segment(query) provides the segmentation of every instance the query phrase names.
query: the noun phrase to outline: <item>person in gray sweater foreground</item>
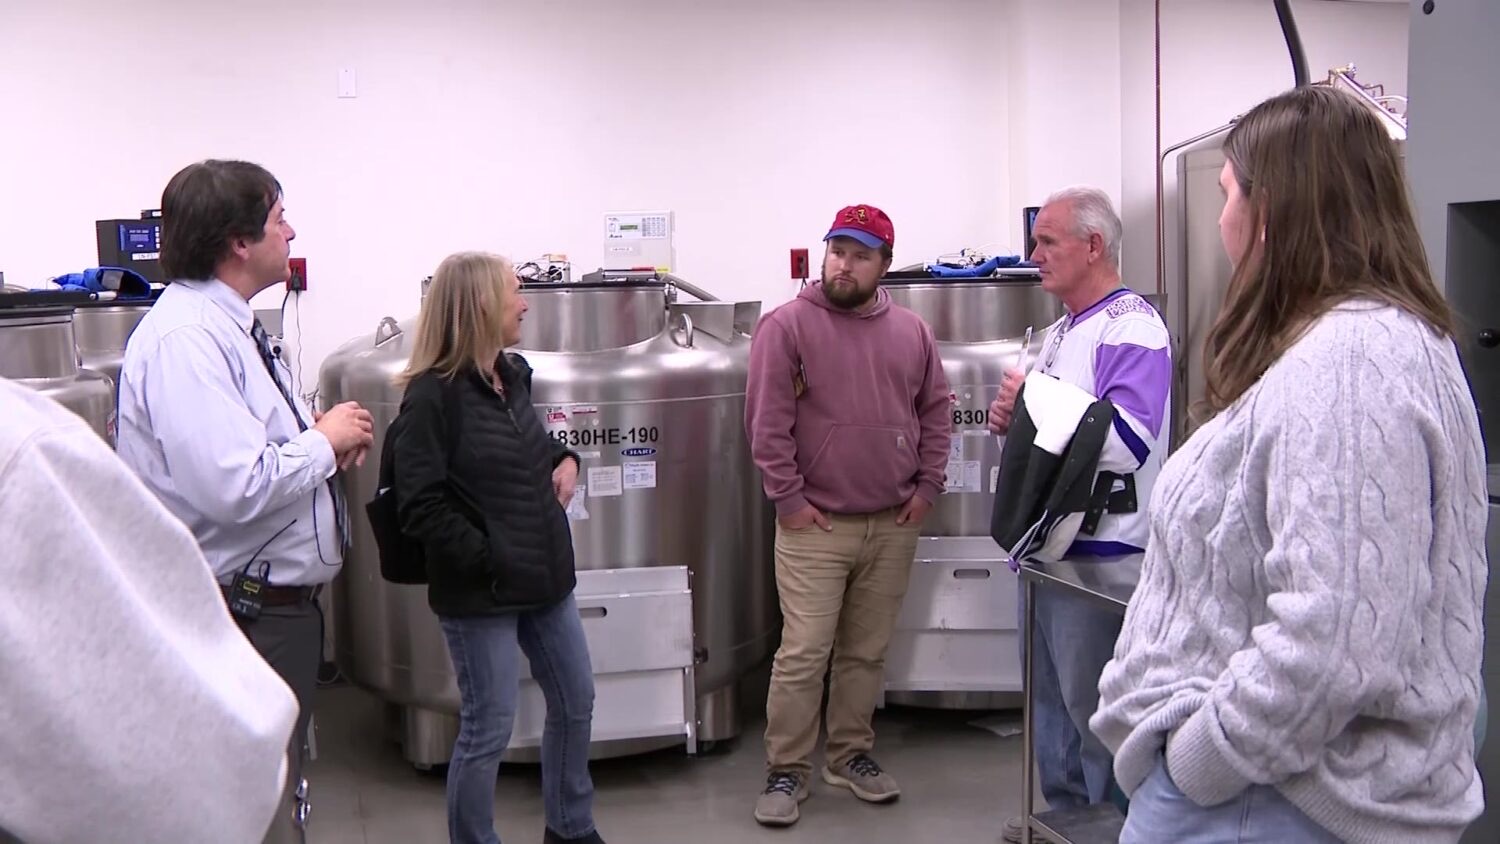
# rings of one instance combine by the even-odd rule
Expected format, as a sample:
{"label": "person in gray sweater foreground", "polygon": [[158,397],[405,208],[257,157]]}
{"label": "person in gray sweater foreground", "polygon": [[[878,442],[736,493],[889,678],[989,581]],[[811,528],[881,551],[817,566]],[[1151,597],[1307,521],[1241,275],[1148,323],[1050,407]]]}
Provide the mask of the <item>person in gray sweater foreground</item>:
{"label": "person in gray sweater foreground", "polygon": [[1206,345],[1209,420],[1166,462],[1153,496],[1149,546],[1116,650],[1100,681],[1101,703],[1089,726],[1115,754],[1115,775],[1132,802],[1121,842],[1455,842],[1483,807],[1481,784],[1475,765],[1474,727],[1479,697],[1486,518],[1485,466],[1477,411],[1455,348],[1453,318],[1431,279],[1404,186],[1397,151],[1373,115],[1341,91],[1305,87],[1269,99],[1242,118],[1225,140],[1223,240],[1235,268],[1227,300]]}
{"label": "person in gray sweater foreground", "polygon": [[295,696],[234,625],[195,539],[77,415],[34,391],[0,377],[0,664],[0,841],[52,844],[91,842],[254,844],[265,834],[277,808],[288,768],[286,749],[298,712]]}

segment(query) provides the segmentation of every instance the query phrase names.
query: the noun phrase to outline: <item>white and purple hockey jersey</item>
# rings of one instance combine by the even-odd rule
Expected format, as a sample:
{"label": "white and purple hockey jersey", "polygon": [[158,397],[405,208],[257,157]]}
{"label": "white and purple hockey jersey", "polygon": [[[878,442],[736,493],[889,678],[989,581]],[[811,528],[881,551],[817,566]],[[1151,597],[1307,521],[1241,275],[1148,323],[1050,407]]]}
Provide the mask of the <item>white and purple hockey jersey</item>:
{"label": "white and purple hockey jersey", "polygon": [[1066,316],[1048,328],[1035,369],[1079,388],[1096,398],[1110,400],[1118,412],[1100,456],[1098,471],[1135,475],[1137,512],[1104,514],[1094,535],[1077,537],[1068,550],[1069,557],[1121,555],[1143,551],[1149,535],[1148,506],[1154,484],[1165,456],[1170,430],[1170,392],[1172,369],[1169,333],[1160,315],[1143,297],[1123,287],[1076,315]]}

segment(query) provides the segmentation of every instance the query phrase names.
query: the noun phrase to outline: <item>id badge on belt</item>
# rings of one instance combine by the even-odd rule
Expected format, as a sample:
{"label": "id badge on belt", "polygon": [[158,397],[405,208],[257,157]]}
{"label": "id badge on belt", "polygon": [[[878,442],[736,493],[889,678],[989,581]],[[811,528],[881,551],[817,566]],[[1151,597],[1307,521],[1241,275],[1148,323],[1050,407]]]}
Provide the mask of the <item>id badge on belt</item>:
{"label": "id badge on belt", "polygon": [[252,562],[235,574],[228,591],[228,608],[235,618],[248,621],[255,620],[260,615],[264,601],[264,589],[267,584],[269,573],[269,563],[262,563],[257,574],[251,574],[249,570]]}
{"label": "id badge on belt", "polygon": [[260,554],[270,543],[299,521],[295,518],[277,531],[252,554],[250,560],[234,577],[228,589],[227,598],[228,608],[234,618],[247,621],[255,620],[260,615],[265,599],[265,590],[269,583],[270,563],[262,560],[256,574],[250,574]]}

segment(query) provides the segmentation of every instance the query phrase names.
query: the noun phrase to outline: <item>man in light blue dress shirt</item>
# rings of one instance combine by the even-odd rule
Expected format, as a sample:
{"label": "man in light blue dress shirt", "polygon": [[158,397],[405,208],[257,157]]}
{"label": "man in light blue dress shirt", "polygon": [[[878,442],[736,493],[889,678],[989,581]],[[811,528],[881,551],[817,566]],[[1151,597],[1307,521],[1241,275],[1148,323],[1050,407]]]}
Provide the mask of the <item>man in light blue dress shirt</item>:
{"label": "man in light blue dress shirt", "polygon": [[272,826],[268,841],[302,841],[307,802],[301,770],[322,642],[321,616],[314,602],[318,590],[338,573],[347,542],[346,513],[334,476],[340,468],[361,463],[372,440],[373,418],[353,401],[314,414],[296,394],[290,372],[273,352],[248,300],[289,277],[289,243],[296,235],[285,219],[279,182],[262,167],[244,162],[204,161],[181,170],[168,184],[162,198],[163,229],[161,262],[172,281],[129,339],[120,375],[118,455],[193,533],[245,635],[296,693],[302,711],[291,743],[286,812]]}

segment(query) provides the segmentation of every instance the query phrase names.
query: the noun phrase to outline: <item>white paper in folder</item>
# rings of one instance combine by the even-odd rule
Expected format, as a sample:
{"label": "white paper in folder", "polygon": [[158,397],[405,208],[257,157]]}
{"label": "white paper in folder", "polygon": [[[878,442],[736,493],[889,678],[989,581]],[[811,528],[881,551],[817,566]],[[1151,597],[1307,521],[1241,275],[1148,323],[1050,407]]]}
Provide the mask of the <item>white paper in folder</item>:
{"label": "white paper in folder", "polygon": [[586,508],[587,485],[578,485],[566,511],[567,518],[574,521],[588,520],[590,516]]}

